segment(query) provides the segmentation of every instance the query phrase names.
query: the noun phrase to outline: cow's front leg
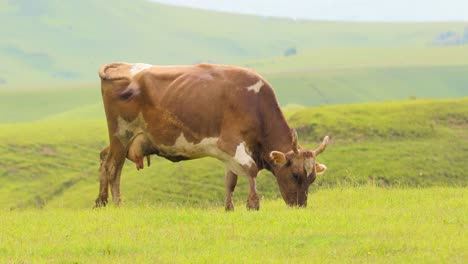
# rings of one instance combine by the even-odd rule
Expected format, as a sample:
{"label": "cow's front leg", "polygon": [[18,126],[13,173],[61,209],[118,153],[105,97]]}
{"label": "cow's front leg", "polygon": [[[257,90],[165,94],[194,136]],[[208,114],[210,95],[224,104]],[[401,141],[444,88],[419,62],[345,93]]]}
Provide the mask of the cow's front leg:
{"label": "cow's front leg", "polygon": [[[232,174],[237,175],[245,175],[249,178],[250,189],[247,204],[247,208],[257,210],[259,209],[259,202],[258,195],[256,189],[255,182],[255,178],[258,172],[258,168],[253,158],[249,155],[248,147],[245,142],[241,141],[229,141],[229,136],[228,139],[218,141],[218,147],[227,154],[230,156],[226,160],[226,164],[228,169]],[[232,206],[232,198],[226,195],[226,204],[226,210],[228,210],[228,206]],[[235,184],[234,184],[230,193],[232,197],[232,190],[233,192]],[[228,193],[228,189],[226,188],[226,194]],[[227,178],[232,176],[226,175]],[[227,187],[228,182],[226,180],[226,185]],[[231,203],[228,204],[229,200]]]}
{"label": "cow's front leg", "polygon": [[259,210],[259,199],[258,194],[256,188],[256,175],[254,176],[248,176],[249,184],[249,191],[247,203],[247,208],[251,210]]}
{"label": "cow's front leg", "polygon": [[100,184],[99,193],[97,198],[95,201],[95,203],[94,208],[103,207],[108,203],[108,182],[106,178],[102,177],[100,177]]}
{"label": "cow's front leg", "polygon": [[232,201],[234,189],[235,189],[237,182],[237,175],[228,169],[227,169],[225,177],[225,188],[226,186],[225,193],[225,209],[226,211],[230,211],[234,210],[234,206]]}

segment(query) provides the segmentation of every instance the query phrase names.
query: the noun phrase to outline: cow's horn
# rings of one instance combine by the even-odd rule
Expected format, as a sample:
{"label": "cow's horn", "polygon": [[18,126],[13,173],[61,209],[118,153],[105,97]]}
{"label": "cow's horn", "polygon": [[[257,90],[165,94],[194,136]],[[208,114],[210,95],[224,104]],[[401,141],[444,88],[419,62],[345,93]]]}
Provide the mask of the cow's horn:
{"label": "cow's horn", "polygon": [[298,142],[298,136],[297,131],[293,128],[291,129],[292,139],[292,149],[295,154],[298,154],[299,150],[298,152],[298,145],[297,140]]}
{"label": "cow's horn", "polygon": [[314,151],[315,156],[319,155],[319,154],[325,150],[327,145],[328,145],[329,141],[329,136],[325,136],[320,146],[315,150]]}

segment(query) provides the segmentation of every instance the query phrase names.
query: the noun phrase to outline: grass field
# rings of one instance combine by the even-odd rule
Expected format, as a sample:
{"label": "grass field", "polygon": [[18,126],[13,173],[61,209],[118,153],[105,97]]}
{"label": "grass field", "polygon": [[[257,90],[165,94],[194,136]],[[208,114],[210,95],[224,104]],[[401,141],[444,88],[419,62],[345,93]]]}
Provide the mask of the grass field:
{"label": "grass field", "polygon": [[209,262],[236,263],[409,263],[465,263],[468,256],[467,211],[467,188],[446,188],[438,187],[422,189],[404,188],[383,188],[369,185],[360,187],[323,188],[311,195],[309,207],[302,209],[287,208],[281,200],[263,200],[261,212],[252,212],[242,208],[227,214],[219,207],[205,206],[201,208],[147,204],[95,210],[87,209],[73,210],[69,208],[17,211],[0,211],[0,262],[5,263],[97,263],[157,262],[162,263],[205,263]]}

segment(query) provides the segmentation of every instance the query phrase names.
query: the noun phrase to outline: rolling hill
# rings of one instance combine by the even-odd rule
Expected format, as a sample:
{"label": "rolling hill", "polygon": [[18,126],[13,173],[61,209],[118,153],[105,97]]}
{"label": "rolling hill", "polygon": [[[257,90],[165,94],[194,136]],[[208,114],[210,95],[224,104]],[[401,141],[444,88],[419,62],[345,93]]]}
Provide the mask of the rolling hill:
{"label": "rolling hill", "polygon": [[264,75],[274,86],[280,102],[284,105],[294,103],[309,106],[325,104],[331,104],[389,100],[389,99],[462,97],[468,95],[468,75],[464,74],[468,71],[468,45],[457,47],[415,47],[383,48],[341,48],[313,50],[305,51],[295,56],[279,57],[247,62],[246,66],[253,68]]}
{"label": "rolling hill", "polygon": [[[468,150],[468,98],[440,100],[412,100],[346,105],[334,105],[292,110],[288,113],[290,125],[298,129],[300,142],[303,146],[314,148],[325,134],[332,135],[332,143],[319,160],[327,165],[329,170],[315,182],[312,191],[329,186],[352,186],[372,183],[381,187],[398,186],[459,186],[466,187]],[[90,207],[97,194],[99,151],[107,144],[105,119],[90,118],[89,112],[95,112],[92,108],[83,107],[82,111],[76,110],[58,115],[50,115],[42,121],[0,125],[0,208],[42,207],[59,207],[76,208]],[[217,160],[208,158],[192,161],[173,163],[157,157],[150,167],[138,172],[128,161],[124,169],[122,180],[122,190],[125,203],[133,204],[162,202],[166,203],[199,205],[222,204],[224,195],[224,165]],[[263,198],[280,198],[274,177],[265,171],[258,176],[258,189]],[[236,193],[237,205],[243,205],[247,190],[247,179],[240,177]]]}
{"label": "rolling hill", "polygon": [[[289,57],[280,56],[266,59],[251,60],[238,64],[254,69],[264,76],[274,86],[280,105],[298,104],[304,106],[309,106],[417,98],[448,98],[468,96],[468,45],[458,47],[436,47],[414,48],[406,47],[384,48],[335,48],[305,51]],[[82,85],[76,84],[64,87],[44,86],[38,89],[0,89],[0,123],[8,123],[34,121],[50,118],[71,111],[68,117],[74,119],[86,116],[88,118],[102,118],[103,114],[97,69],[93,69],[95,76],[92,84]]]}
{"label": "rolling hill", "polygon": [[295,49],[299,52],[314,49],[386,47],[424,47],[430,45],[435,37],[442,32],[451,31],[460,32],[465,27],[465,23],[357,23],[293,20],[230,14],[169,6],[141,0],[122,0],[110,2],[83,0],[64,1],[41,0],[34,1],[20,0],[16,1],[0,0],[0,33],[3,37],[0,41],[0,88],[28,88],[59,87],[80,84],[92,84],[96,78],[96,70],[101,64],[116,61],[146,62],[156,64],[191,64],[199,62],[209,62],[239,64],[246,60],[281,56],[288,50]]}

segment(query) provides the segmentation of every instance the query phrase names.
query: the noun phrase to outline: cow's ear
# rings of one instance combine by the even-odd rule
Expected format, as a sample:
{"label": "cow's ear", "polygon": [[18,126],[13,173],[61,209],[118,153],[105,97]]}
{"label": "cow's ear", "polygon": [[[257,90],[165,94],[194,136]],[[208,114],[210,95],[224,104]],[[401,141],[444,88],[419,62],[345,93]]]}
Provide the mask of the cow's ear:
{"label": "cow's ear", "polygon": [[325,165],[320,163],[316,162],[315,167],[316,165],[316,173],[319,175],[324,173],[327,168]]}
{"label": "cow's ear", "polygon": [[275,165],[282,166],[286,164],[287,162],[287,161],[286,157],[284,153],[279,151],[274,151],[270,152],[270,158],[273,162]]}

